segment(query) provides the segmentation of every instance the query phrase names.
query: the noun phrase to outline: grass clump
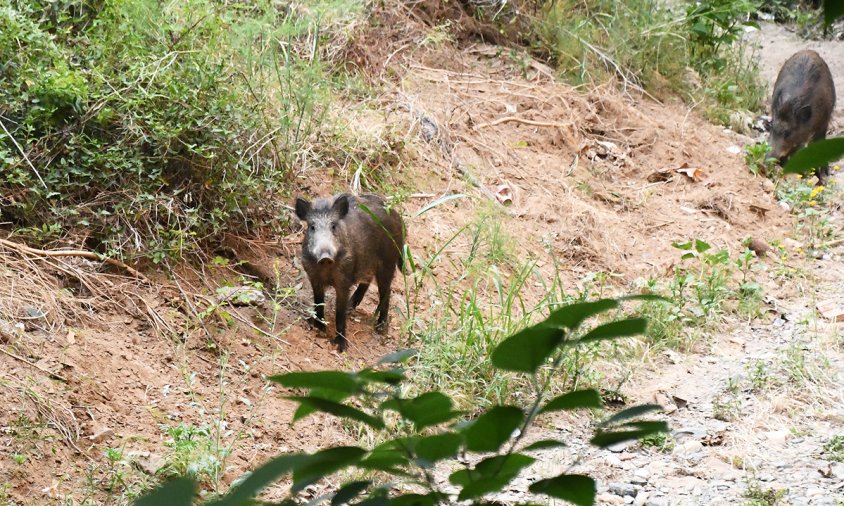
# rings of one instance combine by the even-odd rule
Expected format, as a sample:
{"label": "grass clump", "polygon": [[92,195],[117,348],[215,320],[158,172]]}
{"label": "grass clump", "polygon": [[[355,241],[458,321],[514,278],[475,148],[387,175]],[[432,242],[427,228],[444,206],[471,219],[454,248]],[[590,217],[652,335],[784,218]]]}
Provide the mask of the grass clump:
{"label": "grass clump", "polygon": [[251,4],[221,4],[207,0],[181,2],[84,0],[65,2],[13,0],[0,8],[0,57],[5,65],[0,77],[0,116],[5,130],[0,131],[0,206],[3,220],[29,231],[30,238],[46,244],[73,232],[86,238],[86,246],[114,256],[151,258],[178,257],[226,231],[246,232],[275,223],[280,213],[277,196],[284,193],[294,165],[307,155],[323,118],[323,106],[328,90],[321,47],[320,11],[300,12],[262,1]]}
{"label": "grass clump", "polygon": [[758,111],[762,106],[765,90],[758,76],[758,69],[740,38],[745,27],[756,25],[749,18],[756,11],[757,3],[747,0],[723,0],[689,3],[685,10],[668,8],[656,0],[636,0],[628,2],[617,2],[606,0],[563,0],[551,2],[540,2],[542,6],[534,24],[533,44],[535,51],[555,63],[562,76],[574,84],[593,83],[616,79],[625,87],[639,88],[657,96],[679,94],[692,103],[703,99],[708,118],[729,126],[731,114],[737,111]]}

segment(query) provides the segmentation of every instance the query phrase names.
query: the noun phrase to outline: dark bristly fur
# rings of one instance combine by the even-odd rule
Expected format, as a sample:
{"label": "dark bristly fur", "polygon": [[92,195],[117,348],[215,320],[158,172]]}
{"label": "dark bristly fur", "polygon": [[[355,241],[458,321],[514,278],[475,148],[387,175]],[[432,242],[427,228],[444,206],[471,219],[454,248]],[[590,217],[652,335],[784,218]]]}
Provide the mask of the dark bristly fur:
{"label": "dark bristly fur", "polygon": [[[795,151],[807,143],[825,138],[835,102],[835,88],[830,71],[826,63],[814,50],[803,50],[794,54],[785,62],[778,75],[772,95],[772,127],[770,135],[771,155],[784,164]],[[824,184],[829,174],[829,166],[817,168],[818,184]]]}
{"label": "dark bristly fur", "polygon": [[[334,288],[336,296],[336,331],[335,342],[341,352],[347,348],[346,325],[347,311],[359,306],[374,276],[378,286],[379,298],[375,328],[380,333],[386,333],[389,313],[390,289],[397,268],[401,270],[403,262],[404,231],[402,219],[395,210],[386,211],[383,198],[373,194],[352,195],[348,193],[342,193],[330,198],[316,199],[313,203],[298,197],[295,206],[297,216],[307,224],[302,250],[302,262],[313,289],[316,318],[314,324],[321,330],[325,329],[324,311],[325,289],[330,286]],[[349,298],[352,286],[357,283],[357,288]]]}

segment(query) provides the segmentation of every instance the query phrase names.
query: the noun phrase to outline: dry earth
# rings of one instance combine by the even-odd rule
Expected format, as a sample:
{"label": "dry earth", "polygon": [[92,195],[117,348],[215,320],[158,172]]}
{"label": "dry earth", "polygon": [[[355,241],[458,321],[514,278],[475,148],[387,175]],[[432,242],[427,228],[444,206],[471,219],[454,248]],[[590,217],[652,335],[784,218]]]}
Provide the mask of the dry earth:
{"label": "dry earth", "polygon": [[[525,259],[532,258],[546,276],[552,271],[551,253],[559,259],[570,292],[589,272],[615,273],[624,287],[637,277],[663,277],[679,259],[672,242],[696,237],[736,254],[744,237],[781,241],[794,235],[793,217],[774,200],[772,183],[747,172],[742,147],[753,140],[709,124],[679,103],[660,104],[605,88],[583,93],[554,81],[538,63],[522,73],[506,53],[484,46],[426,45],[425,29],[404,22],[383,24],[382,30],[352,47],[373,77],[383,79],[386,92],[372,101],[344,105],[335,112],[364,143],[405,142],[405,156],[386,177],[389,183],[413,192],[403,205],[414,255],[427,258],[481,211],[500,213],[502,226]],[[343,356],[301,321],[310,295],[295,258],[299,234],[273,241],[238,245],[274,270],[277,286],[291,288],[278,306],[226,307],[197,323],[194,316],[213,306],[217,286],[240,282],[241,274],[228,266],[208,266],[198,273],[185,269],[172,279],[156,273],[149,285],[98,272],[95,264],[72,259],[23,257],[9,248],[0,250],[0,326],[0,403],[8,408],[0,412],[0,498],[10,504],[120,504],[122,499],[106,492],[117,471],[130,490],[146,486],[154,473],[177,456],[165,427],[207,428],[209,436],[196,435],[202,456],[228,449],[219,483],[223,489],[242,473],[278,453],[353,441],[357,435],[333,419],[313,416],[291,426],[292,408],[265,377],[282,371],[361,367],[408,343],[399,339],[400,323],[394,316],[390,339],[373,335],[369,322],[375,295],[369,295],[350,323],[351,350]],[[805,275],[785,284],[770,262],[759,278],[772,302],[769,320],[731,323],[731,331],[710,338],[696,354],[648,356],[624,390],[633,401],[650,401],[659,391],[689,403],[666,417],[677,432],[675,449],[665,454],[631,445],[613,453],[591,449],[580,443],[591,420],[582,418],[555,422],[574,442],[565,454],[548,453],[527,480],[546,475],[580,457],[576,466],[600,478],[603,503],[674,504],[739,503],[748,483],[788,488],[788,504],[840,504],[842,470],[817,453],[826,437],[842,432],[841,341],[838,328],[821,323],[812,311],[817,299],[842,293],[841,247],[822,260],[808,260]],[[747,392],[748,369],[760,361],[779,378],[795,355],[811,378]],[[303,168],[298,182],[303,192],[325,194],[348,185],[351,171]],[[455,279],[470,246],[468,237],[458,236],[435,268],[438,279]],[[713,418],[713,401],[739,402],[742,414],[728,423]],[[418,209],[453,192],[469,195],[414,218]],[[504,208],[494,202],[501,191],[512,193],[512,205]],[[105,455],[108,448],[118,448],[124,457],[111,465]],[[394,288],[397,307],[406,302],[400,281]],[[730,387],[729,378],[740,378],[738,394]],[[285,488],[279,484],[268,497],[281,497]],[[674,169],[694,168],[694,179]],[[840,231],[841,210],[833,222]],[[804,261],[790,251],[794,264]]]}

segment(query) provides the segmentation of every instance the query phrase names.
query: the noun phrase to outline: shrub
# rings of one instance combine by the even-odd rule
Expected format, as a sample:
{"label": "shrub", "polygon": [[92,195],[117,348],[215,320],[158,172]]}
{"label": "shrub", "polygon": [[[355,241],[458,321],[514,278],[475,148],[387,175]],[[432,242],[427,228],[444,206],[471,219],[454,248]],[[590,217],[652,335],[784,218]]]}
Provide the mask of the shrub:
{"label": "shrub", "polygon": [[4,129],[0,134],[0,205],[5,219],[22,228],[51,224],[87,237],[87,246],[112,255],[149,257],[178,256],[204,240],[217,237],[224,231],[242,232],[274,222],[280,211],[273,196],[283,191],[291,170],[321,118],[318,100],[324,92],[316,20],[265,3],[221,5],[203,0],[162,4],[152,0],[14,0],[0,9],[0,114]]}

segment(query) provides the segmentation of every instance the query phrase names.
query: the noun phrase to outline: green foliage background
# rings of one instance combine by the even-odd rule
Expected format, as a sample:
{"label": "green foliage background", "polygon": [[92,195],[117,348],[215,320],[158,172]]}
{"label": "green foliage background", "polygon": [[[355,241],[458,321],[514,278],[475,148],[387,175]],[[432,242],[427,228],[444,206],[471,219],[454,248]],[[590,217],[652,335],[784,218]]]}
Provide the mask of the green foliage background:
{"label": "green foliage background", "polygon": [[316,21],[262,1],[224,6],[206,1],[163,2],[156,0],[13,0],[0,9],[0,115],[6,132],[0,133],[0,202],[4,219],[19,227],[39,227],[42,242],[78,229],[87,239],[87,247],[122,256],[178,256],[208,236],[217,236],[224,230],[244,231],[273,224],[279,214],[278,197],[305,142],[319,123],[324,91]]}

